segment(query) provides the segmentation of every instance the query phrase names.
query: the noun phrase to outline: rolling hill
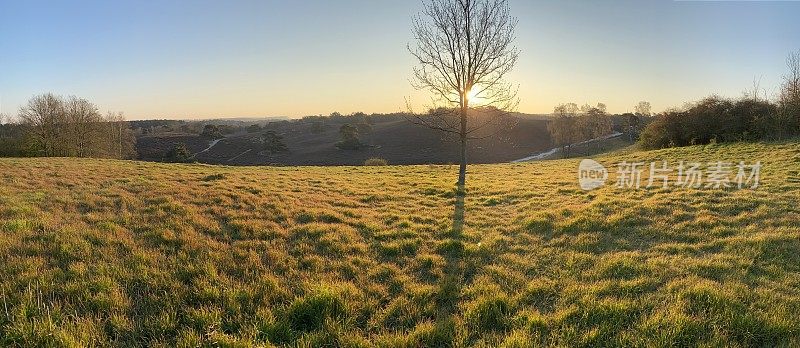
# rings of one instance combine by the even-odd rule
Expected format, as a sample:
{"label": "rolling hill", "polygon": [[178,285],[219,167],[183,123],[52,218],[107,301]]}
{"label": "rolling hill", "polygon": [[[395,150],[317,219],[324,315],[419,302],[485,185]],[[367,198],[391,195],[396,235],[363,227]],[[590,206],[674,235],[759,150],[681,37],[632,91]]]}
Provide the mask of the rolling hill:
{"label": "rolling hill", "polygon": [[[394,347],[449,346],[636,346],[800,346],[800,145],[796,142],[699,146],[646,152],[627,151],[595,158],[613,173],[614,163],[659,161],[762,162],[761,185],[756,189],[715,188],[622,189],[610,184],[594,191],[582,191],[577,184],[577,160],[470,166],[466,199],[461,201],[453,189],[457,167],[442,165],[375,167],[235,167],[76,159],[0,159],[0,294],[0,346],[86,346],[371,346]],[[462,227],[453,212],[462,201],[466,211]]]}
{"label": "rolling hill", "polygon": [[[331,122],[317,132],[313,131],[311,123],[298,120],[273,123],[266,128],[281,135],[289,150],[285,153],[271,154],[264,152],[260,140],[260,133],[249,134],[242,132],[228,136],[210,149],[197,155],[195,160],[201,163],[233,165],[362,165],[366,159],[375,157],[384,158],[392,164],[440,164],[455,163],[459,161],[458,142],[448,138],[446,134],[412,123],[401,117],[394,117],[374,123],[370,132],[361,135],[361,141],[369,146],[358,150],[343,150],[336,147],[339,137],[339,123]],[[471,141],[469,147],[469,162],[474,163],[499,163],[511,161],[551,147],[551,142],[544,117],[520,117],[513,128],[494,132],[489,136]],[[159,161],[176,143],[185,143],[194,154],[207,148],[211,139],[189,134],[144,135],[138,138],[137,148],[142,160]]]}

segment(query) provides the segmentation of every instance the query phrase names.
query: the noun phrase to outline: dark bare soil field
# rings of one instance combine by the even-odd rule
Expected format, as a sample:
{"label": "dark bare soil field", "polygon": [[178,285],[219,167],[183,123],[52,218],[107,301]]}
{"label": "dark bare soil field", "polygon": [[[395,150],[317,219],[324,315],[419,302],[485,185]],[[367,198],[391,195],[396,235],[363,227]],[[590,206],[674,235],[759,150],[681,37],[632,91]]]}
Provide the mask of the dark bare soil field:
{"label": "dark bare soil field", "polygon": [[[265,153],[260,142],[261,133],[240,132],[222,139],[207,151],[203,152],[211,144],[211,139],[196,135],[178,134],[147,136],[139,137],[137,146],[141,160],[162,161],[165,153],[181,141],[197,156],[193,159],[200,163],[234,165],[360,165],[370,158],[377,157],[385,159],[391,164],[445,164],[458,162],[458,142],[446,134],[402,119],[394,119],[375,123],[370,132],[361,134],[360,139],[366,146],[357,150],[345,150],[337,148],[340,124],[327,124],[321,129],[315,131],[312,123],[296,121],[270,124],[264,130],[272,130],[281,136],[290,151],[276,154]],[[512,128],[497,132],[490,132],[491,136],[470,141],[468,151],[470,163],[498,163],[511,161],[551,147],[551,140],[546,128],[546,121],[528,117],[521,117]]]}

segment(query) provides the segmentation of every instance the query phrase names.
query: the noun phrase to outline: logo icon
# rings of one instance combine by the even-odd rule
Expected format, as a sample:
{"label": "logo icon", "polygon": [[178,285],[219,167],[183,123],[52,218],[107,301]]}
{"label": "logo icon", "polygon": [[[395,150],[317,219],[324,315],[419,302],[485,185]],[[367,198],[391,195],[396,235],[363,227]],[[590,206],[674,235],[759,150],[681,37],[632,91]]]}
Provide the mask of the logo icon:
{"label": "logo icon", "polygon": [[590,159],[585,159],[580,162],[578,170],[578,178],[581,189],[588,191],[603,187],[608,178],[608,171],[602,164]]}

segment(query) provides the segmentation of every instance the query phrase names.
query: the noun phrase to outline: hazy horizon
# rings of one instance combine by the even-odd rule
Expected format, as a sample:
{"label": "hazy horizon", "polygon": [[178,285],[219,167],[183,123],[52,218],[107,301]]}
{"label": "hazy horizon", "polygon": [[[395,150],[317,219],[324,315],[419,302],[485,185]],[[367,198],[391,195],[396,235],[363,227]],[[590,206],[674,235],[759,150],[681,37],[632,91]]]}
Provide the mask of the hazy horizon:
{"label": "hazy horizon", "polygon": [[[390,113],[404,110],[406,96],[420,109],[428,96],[414,91],[408,82],[414,62],[405,47],[411,41],[411,17],[420,10],[420,2],[378,2],[365,0],[292,2],[267,1],[142,3],[133,1],[25,2],[0,0],[0,111],[14,115],[30,96],[47,92],[84,97],[96,103],[101,110],[124,111],[129,119],[185,119],[293,117],[341,112]],[[785,68],[784,57],[800,43],[800,29],[795,18],[800,9],[799,2],[696,2],[648,1],[582,2],[530,2],[511,0],[512,11],[519,20],[516,43],[522,51],[519,63],[507,80],[519,85],[520,113],[549,114],[557,103],[606,103],[611,113],[629,112],[640,99],[652,102],[654,112],[713,94],[737,98],[758,79],[768,95],[774,95]]]}

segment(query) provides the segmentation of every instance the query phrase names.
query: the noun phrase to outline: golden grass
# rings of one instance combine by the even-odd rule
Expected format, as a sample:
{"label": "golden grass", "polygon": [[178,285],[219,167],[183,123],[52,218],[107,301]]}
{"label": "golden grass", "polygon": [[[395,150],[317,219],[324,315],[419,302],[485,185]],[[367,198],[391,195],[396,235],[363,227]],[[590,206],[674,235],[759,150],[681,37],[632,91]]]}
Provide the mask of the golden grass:
{"label": "golden grass", "polygon": [[160,346],[423,346],[800,346],[800,187],[800,147],[797,143],[717,145],[645,152],[627,152],[598,159],[604,164],[636,160],[763,161],[762,186],[757,190],[670,189],[624,190],[608,187],[586,193],[576,186],[577,160],[470,167],[463,231],[453,230],[455,166],[346,167],[229,167],[70,159],[0,159],[0,346],[80,346],[137,345]]}

